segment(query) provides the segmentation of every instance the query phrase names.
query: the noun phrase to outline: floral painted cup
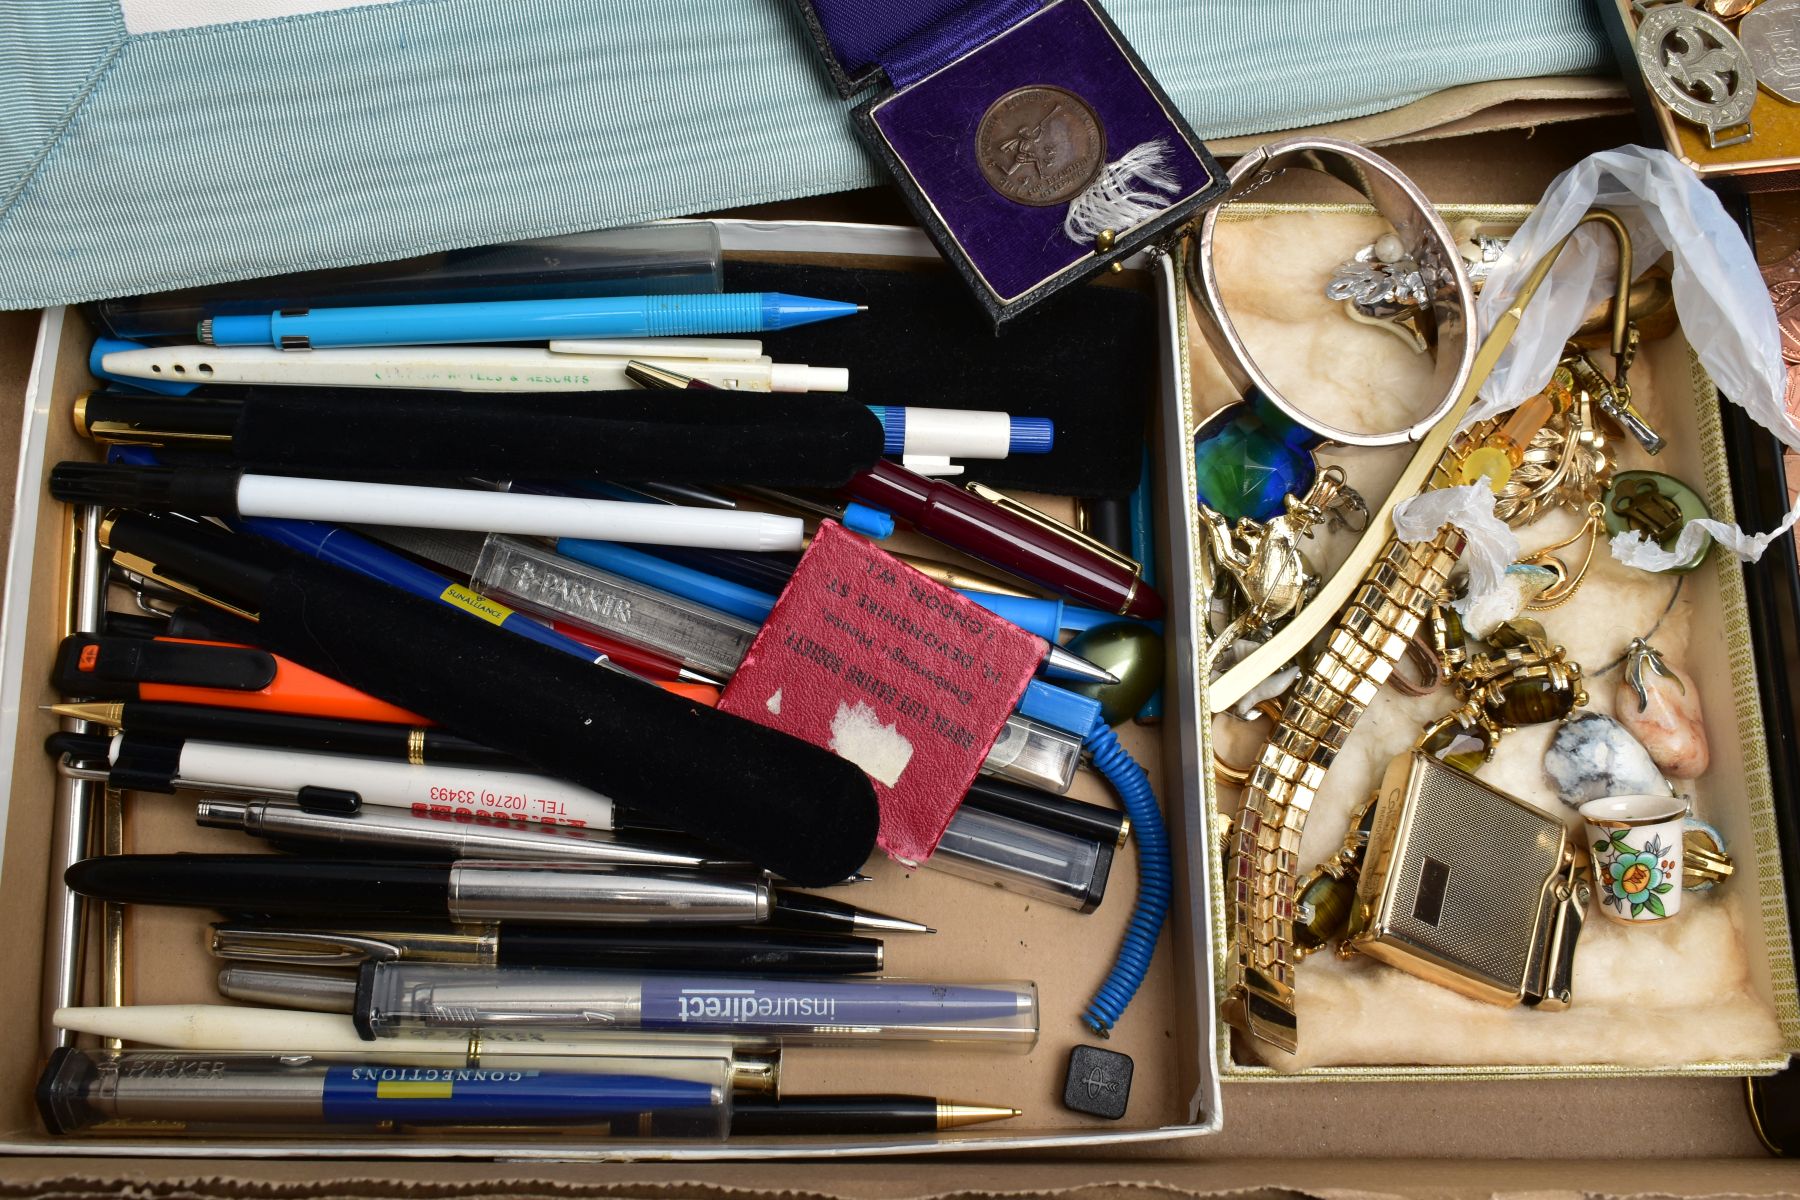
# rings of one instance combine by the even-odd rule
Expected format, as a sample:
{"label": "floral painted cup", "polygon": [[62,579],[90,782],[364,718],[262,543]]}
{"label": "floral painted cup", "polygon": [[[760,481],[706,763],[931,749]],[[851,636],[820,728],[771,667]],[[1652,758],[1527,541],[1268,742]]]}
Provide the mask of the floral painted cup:
{"label": "floral painted cup", "polygon": [[1579,811],[1586,822],[1594,870],[1594,889],[1604,915],[1626,924],[1666,920],[1678,914],[1682,897],[1685,802],[1666,795],[1629,795],[1599,798],[1580,805]]}

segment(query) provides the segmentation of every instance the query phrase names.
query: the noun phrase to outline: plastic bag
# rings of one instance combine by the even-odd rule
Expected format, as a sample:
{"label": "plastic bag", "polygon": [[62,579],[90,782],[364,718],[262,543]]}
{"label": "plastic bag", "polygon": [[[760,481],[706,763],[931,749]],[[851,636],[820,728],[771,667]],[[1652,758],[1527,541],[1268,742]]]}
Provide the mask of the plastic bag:
{"label": "plastic bag", "polygon": [[[1627,146],[1591,155],[1558,177],[1514,237],[1484,286],[1477,308],[1484,332],[1511,303],[1528,272],[1595,204],[1613,210],[1630,230],[1637,273],[1673,251],[1672,289],[1682,328],[1719,390],[1790,447],[1800,451],[1800,433],[1782,406],[1785,380],[1776,315],[1749,245],[1718,199],[1692,172],[1664,150]],[[1517,331],[1465,420],[1470,424],[1509,410],[1545,387],[1569,337],[1585,313],[1612,294],[1616,272],[1615,243],[1609,232],[1590,225],[1577,234],[1524,314]],[[1611,540],[1618,561],[1647,570],[1661,570],[1689,561],[1706,532],[1738,556],[1753,561],[1800,518],[1798,505],[1773,532],[1751,536],[1731,524],[1710,520],[1691,522],[1673,552],[1629,534]]]}
{"label": "plastic bag", "polygon": [[1474,484],[1434,489],[1412,497],[1396,506],[1393,515],[1395,535],[1403,542],[1430,541],[1444,525],[1453,525],[1464,534],[1466,545],[1460,561],[1470,575],[1464,595],[1451,605],[1460,613],[1466,613],[1471,606],[1486,599],[1499,588],[1507,568],[1518,558],[1521,548],[1516,534],[1494,514],[1496,495],[1485,478]]}

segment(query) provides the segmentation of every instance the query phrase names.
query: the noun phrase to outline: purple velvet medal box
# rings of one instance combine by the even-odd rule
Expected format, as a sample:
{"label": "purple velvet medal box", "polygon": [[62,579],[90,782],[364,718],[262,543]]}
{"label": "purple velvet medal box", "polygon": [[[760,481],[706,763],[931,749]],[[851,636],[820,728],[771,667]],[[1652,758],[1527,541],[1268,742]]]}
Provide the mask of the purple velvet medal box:
{"label": "purple velvet medal box", "polygon": [[998,326],[1127,256],[1221,197],[1226,185],[1222,172],[1095,0],[801,0],[800,9],[843,97],[878,88],[853,114],[865,141],[885,161],[918,218]]}

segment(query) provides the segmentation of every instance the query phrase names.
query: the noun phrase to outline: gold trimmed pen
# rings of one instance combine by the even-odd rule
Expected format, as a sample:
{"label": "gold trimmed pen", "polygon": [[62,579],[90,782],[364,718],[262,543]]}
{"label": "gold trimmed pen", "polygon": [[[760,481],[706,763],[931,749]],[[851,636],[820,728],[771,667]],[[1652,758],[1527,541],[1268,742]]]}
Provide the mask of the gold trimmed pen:
{"label": "gold trimmed pen", "polygon": [[1018,1117],[1023,1111],[1015,1108],[948,1102],[931,1097],[894,1094],[823,1094],[785,1097],[779,1101],[741,1098],[734,1107],[731,1126],[732,1136],[797,1135],[871,1135],[936,1132]]}

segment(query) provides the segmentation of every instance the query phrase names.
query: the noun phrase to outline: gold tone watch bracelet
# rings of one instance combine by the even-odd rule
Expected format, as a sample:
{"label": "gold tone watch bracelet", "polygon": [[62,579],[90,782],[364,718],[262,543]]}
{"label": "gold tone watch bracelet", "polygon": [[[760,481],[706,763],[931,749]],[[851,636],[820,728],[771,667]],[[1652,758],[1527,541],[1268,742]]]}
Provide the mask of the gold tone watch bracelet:
{"label": "gold tone watch bracelet", "polygon": [[1327,641],[1326,650],[1291,690],[1276,728],[1252,766],[1230,841],[1225,881],[1236,956],[1226,1016],[1231,1023],[1292,1053],[1298,1047],[1293,995],[1297,956],[1293,936],[1301,834],[1319,787],[1357,720],[1384,684],[1420,626],[1447,590],[1448,577],[1463,549],[1463,536],[1448,526],[1433,541],[1412,543],[1391,539],[1373,567],[1367,572]]}

